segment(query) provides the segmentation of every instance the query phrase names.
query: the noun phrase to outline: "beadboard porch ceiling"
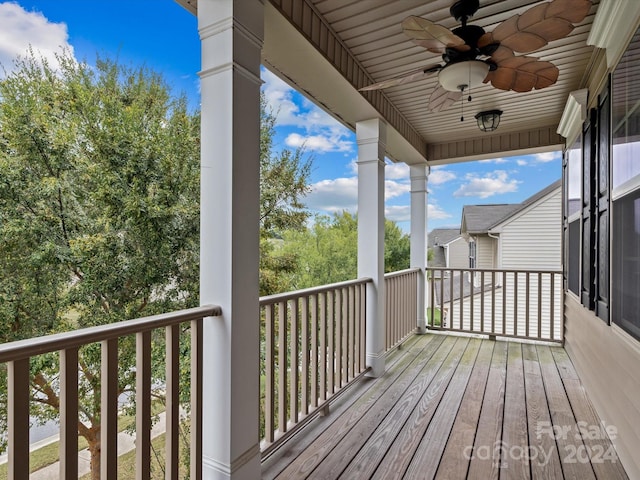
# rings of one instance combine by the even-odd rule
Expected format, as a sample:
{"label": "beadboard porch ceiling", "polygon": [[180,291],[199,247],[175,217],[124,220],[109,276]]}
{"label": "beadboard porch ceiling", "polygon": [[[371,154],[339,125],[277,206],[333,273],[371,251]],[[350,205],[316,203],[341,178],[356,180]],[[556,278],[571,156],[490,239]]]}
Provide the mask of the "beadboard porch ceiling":
{"label": "beadboard porch ceiling", "polygon": [[[428,98],[437,84],[437,76],[375,92],[358,92],[358,88],[442,61],[440,56],[413,44],[401,29],[401,21],[409,15],[421,16],[451,29],[459,25],[448,11],[454,0],[271,0],[265,3],[265,41],[263,51],[263,64],[353,130],[357,121],[379,116],[385,118],[391,127],[388,136],[388,152],[392,158],[411,164],[427,161],[431,164],[495,157],[510,153],[558,150],[564,140],[555,133],[569,93],[585,86],[594,62],[593,48],[586,44],[599,0],[592,0],[591,12],[567,37],[554,41],[529,55],[554,63],[561,70],[557,83],[551,87],[526,93],[505,92],[485,84],[472,91],[473,102],[464,102],[465,121],[461,123],[461,101],[439,113],[428,110]],[[543,2],[528,0],[480,0],[480,9],[468,22],[491,31],[503,21]],[[503,113],[499,129],[492,133],[479,132],[474,116],[477,112],[499,108]],[[178,0],[193,10],[194,0]]]}

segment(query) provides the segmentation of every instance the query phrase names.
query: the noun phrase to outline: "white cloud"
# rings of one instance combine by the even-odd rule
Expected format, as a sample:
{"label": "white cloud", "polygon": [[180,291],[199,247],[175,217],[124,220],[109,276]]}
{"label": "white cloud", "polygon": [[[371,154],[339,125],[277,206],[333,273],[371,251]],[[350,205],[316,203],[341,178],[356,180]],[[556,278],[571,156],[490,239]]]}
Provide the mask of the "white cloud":
{"label": "white cloud", "polygon": [[497,194],[512,192],[517,191],[519,181],[514,179],[510,179],[505,171],[499,170],[492,173],[488,173],[483,177],[478,177],[472,173],[466,176],[468,182],[462,185],[459,189],[454,192],[454,197],[472,197],[487,198]]}
{"label": "white cloud", "polygon": [[357,211],[357,177],[339,178],[331,180],[327,179],[312,184],[310,193],[306,196],[304,201],[308,208],[313,210],[324,211],[332,213],[346,210],[352,212]]}
{"label": "white cloud", "polygon": [[504,164],[508,162],[508,160],[504,158],[498,158],[494,159],[490,159],[480,160],[479,163],[489,163],[500,164]]}
{"label": "white cloud", "polygon": [[342,152],[351,151],[352,147],[352,143],[344,140],[342,136],[338,135],[331,135],[327,136],[321,135],[314,135],[304,136],[297,133],[291,133],[286,137],[285,142],[286,145],[293,148],[298,148],[303,147],[308,151],[315,151],[324,153],[329,152]]}
{"label": "white cloud", "polygon": [[444,169],[433,169],[429,175],[428,180],[428,184],[433,185],[439,185],[455,179],[457,178],[455,173]]}
{"label": "white cloud", "polygon": [[301,95],[270,71],[261,68],[261,77],[264,82],[262,88],[268,107],[276,117],[276,125],[281,127],[286,126],[301,129],[304,133],[291,133],[286,141],[287,145],[293,148],[305,145],[308,150],[323,152],[348,152],[354,150],[354,142],[350,139],[352,135],[349,130],[328,114]]}
{"label": "white cloud", "polygon": [[[411,209],[410,205],[395,205],[385,207],[385,217],[390,220],[397,222],[409,222],[411,218]],[[429,203],[428,206],[428,220],[437,220],[451,218],[452,215],[443,210],[437,205]]]}
{"label": "white cloud", "polygon": [[434,204],[428,204],[427,214],[429,219],[444,219],[451,218],[452,215],[443,210],[438,206]]}
{"label": "white cloud", "polygon": [[388,199],[394,198],[410,192],[410,183],[399,182],[392,180],[385,180],[385,198]]}
{"label": "white cloud", "polygon": [[520,166],[524,166],[528,165],[527,161],[523,159],[518,159],[517,161],[517,165]]}
{"label": "white cloud", "polygon": [[385,178],[395,180],[410,180],[410,169],[408,165],[404,163],[400,162],[398,163],[387,163],[385,167]]}
{"label": "white cloud", "polygon": [[395,222],[403,222],[410,221],[411,217],[411,209],[409,205],[395,205],[393,206],[387,206],[385,209],[385,218],[386,218]]}
{"label": "white cloud", "polygon": [[541,163],[547,163],[555,160],[559,160],[561,157],[561,152],[547,152],[543,153],[535,154],[533,156],[536,162]]}
{"label": "white cloud", "polygon": [[[68,42],[67,26],[63,23],[52,23],[39,12],[28,12],[16,3],[0,3],[0,65],[9,73],[14,67],[14,60],[19,56],[25,56],[30,45],[36,55],[45,58],[53,68],[57,65],[55,53],[61,53],[63,49],[67,49],[69,53],[73,56],[73,48]],[[0,76],[5,75],[0,69]]]}
{"label": "white cloud", "polygon": [[262,88],[267,104],[268,109],[270,109],[276,117],[278,125],[298,125],[299,107],[294,103],[293,98],[294,90],[274,74],[263,68],[261,71],[261,77],[264,82]]}
{"label": "white cloud", "polygon": [[[358,178],[354,176],[355,177],[330,179],[322,180],[311,185],[311,190],[304,199],[306,205],[310,210],[325,211],[331,213],[346,210],[352,212],[357,211],[358,193]],[[385,180],[385,198],[388,200],[393,198],[397,198],[410,191],[410,184],[399,182],[392,180]]]}

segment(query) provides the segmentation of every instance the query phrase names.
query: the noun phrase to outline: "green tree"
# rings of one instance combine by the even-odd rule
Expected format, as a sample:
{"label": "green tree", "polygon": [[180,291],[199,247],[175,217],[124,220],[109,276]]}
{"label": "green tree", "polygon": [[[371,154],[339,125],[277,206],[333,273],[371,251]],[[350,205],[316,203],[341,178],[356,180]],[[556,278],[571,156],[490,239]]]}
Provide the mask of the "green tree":
{"label": "green tree", "polygon": [[278,151],[273,143],[277,113],[270,109],[262,93],[260,99],[261,112],[260,137],[260,295],[267,295],[292,290],[292,278],[298,267],[299,256],[296,251],[283,251],[281,238],[284,231],[304,231],[309,214],[301,199],[309,192],[310,187],[308,183],[312,165],[312,158],[304,158],[304,148],[299,148],[293,151],[286,149]]}
{"label": "green tree", "polygon": [[[95,68],[75,61],[67,52],[58,57],[60,66],[56,69],[32,54],[16,61],[16,69],[0,82],[0,336],[2,342],[117,321],[197,305],[199,209],[199,115],[188,111],[186,97],[173,98],[161,77],[145,69],[127,69],[111,61],[98,59]],[[79,432],[89,444],[93,477],[99,479],[100,426],[99,397],[99,345],[90,345],[80,351],[80,411]],[[58,415],[59,393],[56,388],[57,356],[46,355],[35,358],[31,364],[32,416],[43,421]],[[132,391],[135,379],[133,338],[120,341],[120,393]]]}
{"label": "green tree", "polygon": [[[185,96],[174,97],[160,75],[143,68],[126,68],[112,61],[98,58],[95,68],[76,62],[67,51],[58,57],[60,66],[55,69],[32,53],[16,61],[16,68],[0,84],[0,343],[190,307],[198,304],[200,112],[189,112]],[[302,162],[303,150],[275,152],[273,141],[275,116],[261,99],[261,226],[263,280],[270,290],[286,287],[277,274],[295,269],[297,256],[279,253],[275,239],[281,230],[302,228],[307,215],[299,199],[306,193],[311,161]],[[91,345],[80,350],[80,411],[79,433],[89,444],[93,477],[99,478],[100,424],[99,345]],[[41,422],[58,416],[57,355],[43,355],[32,360],[32,416]],[[119,341],[120,393],[131,392],[135,386],[133,338]],[[0,432],[6,432],[6,365],[0,365]],[[161,357],[162,339],[154,343]],[[157,379],[165,374],[159,363]]]}
{"label": "green tree", "polygon": [[410,264],[410,237],[401,230],[395,222],[385,219],[385,272],[391,272],[398,271],[409,268]]}
{"label": "green tree", "polygon": [[[357,216],[345,211],[331,216],[317,216],[312,227],[304,231],[286,232],[283,252],[295,252],[299,257],[297,270],[292,276],[293,289],[306,288],[357,278]],[[409,268],[410,240],[393,221],[385,220],[385,273]]]}

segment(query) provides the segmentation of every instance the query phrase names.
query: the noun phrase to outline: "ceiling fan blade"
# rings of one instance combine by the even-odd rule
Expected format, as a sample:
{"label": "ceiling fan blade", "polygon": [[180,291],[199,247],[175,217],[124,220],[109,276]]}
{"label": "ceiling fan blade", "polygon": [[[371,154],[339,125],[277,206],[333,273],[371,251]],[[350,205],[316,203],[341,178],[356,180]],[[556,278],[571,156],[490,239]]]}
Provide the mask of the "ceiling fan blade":
{"label": "ceiling fan blade", "polygon": [[482,36],[479,46],[484,46],[496,42],[516,52],[527,53],[540,49],[552,41],[565,37],[572,32],[576,23],[580,23],[590,11],[591,5],[591,0],[555,0],[532,7],[521,15],[516,15],[501,23],[491,32]]}
{"label": "ceiling fan blade", "polygon": [[439,112],[448,108],[457,102],[462,96],[462,91],[456,91],[452,92],[445,89],[439,84],[434,90],[431,95],[429,101],[429,110],[435,112]]}
{"label": "ceiling fan blade", "polygon": [[556,83],[559,75],[559,71],[557,67],[551,63],[546,61],[542,61],[534,57],[526,56],[513,56],[504,59],[498,63],[498,67],[495,71],[490,71],[485,81],[491,83],[493,87],[503,90],[511,90],[517,92],[527,92],[535,89],[537,90],[548,87]]}
{"label": "ceiling fan blade", "polygon": [[422,79],[438,71],[443,67],[439,64],[437,64],[408,72],[399,76],[358,89],[361,91],[377,90],[399,85],[408,83]]}
{"label": "ceiling fan blade", "polygon": [[418,16],[410,16],[403,20],[402,25],[404,33],[411,38],[414,43],[425,48],[434,53],[444,53],[446,47],[468,49],[469,47],[465,45],[465,41],[445,27]]}

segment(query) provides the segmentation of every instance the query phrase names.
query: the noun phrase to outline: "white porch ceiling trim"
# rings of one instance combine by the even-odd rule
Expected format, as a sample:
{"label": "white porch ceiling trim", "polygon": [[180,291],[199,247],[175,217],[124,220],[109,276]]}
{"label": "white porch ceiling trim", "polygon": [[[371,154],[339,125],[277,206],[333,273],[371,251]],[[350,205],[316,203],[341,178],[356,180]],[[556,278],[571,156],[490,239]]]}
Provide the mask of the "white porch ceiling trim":
{"label": "white porch ceiling trim", "polygon": [[587,106],[589,89],[582,89],[570,93],[558,128],[557,133],[564,137],[571,143],[575,138],[579,132],[583,123],[586,119],[587,111]]}
{"label": "white porch ceiling trim", "polygon": [[601,0],[589,36],[587,40],[587,44],[606,49],[607,63],[608,68],[612,67],[616,64],[637,28],[640,17],[640,1],[636,0]]}

